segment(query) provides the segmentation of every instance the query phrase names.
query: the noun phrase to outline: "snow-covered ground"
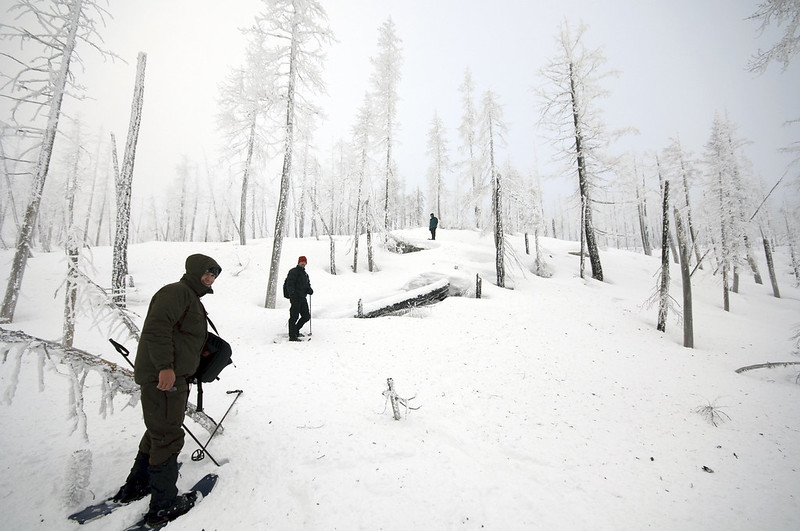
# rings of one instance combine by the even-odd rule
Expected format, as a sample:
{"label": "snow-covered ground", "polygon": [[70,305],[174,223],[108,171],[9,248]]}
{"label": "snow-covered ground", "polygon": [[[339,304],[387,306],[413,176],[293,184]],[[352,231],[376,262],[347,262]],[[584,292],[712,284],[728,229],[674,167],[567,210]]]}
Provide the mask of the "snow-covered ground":
{"label": "snow-covered ground", "polygon": [[[213,256],[225,270],[203,302],[222,335],[232,343],[236,366],[225,369],[221,381],[205,385],[205,411],[218,420],[233,400],[226,390],[244,390],[208,451],[225,465],[189,459],[197,445],[187,437],[179,486],[184,489],[205,473],[217,472],[221,478],[212,494],[187,515],[169,525],[168,530],[201,530],[688,529],[800,529],[800,388],[797,367],[734,373],[738,367],[770,361],[798,361],[791,338],[800,321],[800,289],[795,287],[784,248],[777,253],[781,300],[745,275],[728,314],[722,310],[721,281],[706,268],[694,278],[695,349],[683,349],[681,324],[671,316],[666,334],[655,331],[657,309],[644,306],[657,283],[658,257],[610,249],[602,251],[605,283],[578,278],[578,243],[543,239],[551,279],[534,276],[520,236],[509,238],[522,267],[509,265],[506,290],[495,286],[493,238],[476,232],[439,230],[437,241],[428,241],[425,229],[397,233],[427,250],[403,256],[377,251],[378,272],[352,272],[351,240],[337,239],[338,275],[328,273],[329,240],[289,239],[284,242],[281,277],[305,254],[313,289],[311,342],[285,343],[288,301],[280,299],[276,310],[263,309],[272,241],[258,240],[243,247],[233,243],[148,243],[131,246],[128,259],[137,290],[128,299],[140,325],[152,293],[180,277],[186,255],[199,252]],[[25,354],[17,373],[17,357],[9,354],[0,367],[0,528],[11,530],[123,529],[146,509],[146,499],[82,527],[65,519],[76,508],[63,502],[73,473],[67,472],[73,451],[89,449],[93,461],[87,486],[98,499],[116,490],[126,476],[143,429],[140,410],[119,394],[112,414],[100,415],[100,377],[89,375],[84,393],[90,444],[70,432],[70,385],[65,366],[46,362],[41,376],[37,354]],[[61,332],[63,292],[54,297],[66,267],[63,254],[56,252],[31,258],[12,329],[57,341]],[[354,320],[359,298],[366,304],[444,278],[465,294],[403,316]],[[125,366],[107,341],[107,333],[81,320],[75,345]],[[382,393],[390,376],[398,393],[420,408],[395,421]],[[86,271],[102,284],[110,283],[110,248],[95,248]],[[672,295],[680,301],[680,274],[673,263]],[[700,413],[711,406],[722,418],[716,427]],[[483,299],[474,299],[475,274],[483,277]],[[12,252],[1,251],[2,278],[6,278]],[[205,442],[209,434],[187,418],[187,426]]]}

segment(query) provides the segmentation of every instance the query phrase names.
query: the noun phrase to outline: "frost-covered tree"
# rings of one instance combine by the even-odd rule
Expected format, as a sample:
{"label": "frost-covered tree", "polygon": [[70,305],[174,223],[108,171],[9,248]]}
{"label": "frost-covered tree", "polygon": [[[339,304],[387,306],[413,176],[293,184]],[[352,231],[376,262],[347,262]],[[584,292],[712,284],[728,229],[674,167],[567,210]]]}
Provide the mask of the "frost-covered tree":
{"label": "frost-covered tree", "polygon": [[74,146],[67,178],[65,194],[66,204],[65,212],[66,216],[65,222],[66,236],[64,243],[65,251],[67,258],[67,272],[65,282],[65,296],[62,344],[67,347],[73,346],[75,329],[75,321],[77,294],[78,287],[76,282],[79,258],[80,239],[75,222],[75,199],[79,185],[78,179],[82,149],[81,143],[80,124],[78,123],[73,134]]}
{"label": "frost-covered tree", "polygon": [[751,59],[748,65],[750,71],[761,73],[765,71],[772,61],[780,62],[784,71],[788,68],[793,56],[800,52],[800,0],[764,0],[759,4],[757,9],[749,18],[759,21],[759,34],[763,33],[770,25],[776,24],[783,32],[779,41],[766,50],[759,50]]}
{"label": "frost-covered tree", "polygon": [[735,136],[733,123],[715,114],[709,139],[706,144],[705,161],[706,166],[705,199],[705,210],[709,217],[709,223],[715,235],[712,239],[722,276],[723,294],[723,306],[726,312],[730,310],[730,294],[734,270],[743,259],[742,246],[746,232],[745,205],[748,193],[738,157],[738,142],[731,141]]}
{"label": "frost-covered tree", "polygon": [[[365,216],[365,201],[363,197],[365,190],[365,180],[367,184],[367,169],[370,162],[369,155],[371,144],[372,118],[372,101],[370,95],[366,92],[353,129],[353,145],[357,155],[356,169],[357,175],[357,187],[354,223],[355,227],[354,232],[353,263],[352,269],[355,274],[358,270],[359,242],[362,229],[362,220]],[[368,190],[372,188],[367,186]]]}
{"label": "frost-covered tree", "polygon": [[23,124],[24,129],[38,133],[40,140],[37,159],[34,165],[29,200],[17,239],[16,249],[0,314],[0,322],[11,322],[13,318],[28,258],[31,252],[31,245],[60,118],[63,99],[71,86],[79,93],[81,89],[74,82],[71,66],[73,62],[82,63],[76,47],[81,43],[98,51],[105,56],[112,56],[101,50],[98,45],[102,40],[98,32],[98,22],[102,24],[109,13],[95,0],[63,0],[56,2],[34,2],[21,0],[10,8],[8,18],[15,16],[20,25],[0,23],[0,33],[7,38],[21,41],[30,58],[5,57],[9,60],[9,67],[0,69],[0,90],[12,101],[11,120]]}
{"label": "frost-covered tree", "polygon": [[478,142],[479,125],[477,112],[474,102],[474,94],[475,88],[470,69],[466,68],[464,79],[459,89],[462,96],[463,113],[460,126],[458,130],[461,141],[459,148],[465,158],[459,163],[470,186],[470,199],[468,203],[472,205],[474,214],[474,228],[480,228],[481,215],[482,177],[481,168],[482,164]]}
{"label": "frost-covered tree", "polygon": [[146,63],[146,54],[139,53],[138,58],[137,71],[127,139],[121,169],[115,176],[115,186],[117,210],[116,219],[116,227],[113,252],[112,293],[115,301],[123,307],[126,302],[126,279],[128,275],[127,249],[129,238],[131,192],[136,148],[142,114],[144,94],[144,82]]}
{"label": "frost-covered tree", "polygon": [[18,232],[20,223],[18,215],[13,183],[11,177],[17,165],[22,164],[19,160],[7,154],[6,146],[7,138],[13,138],[13,128],[4,123],[0,124],[0,170],[3,174],[2,181],[0,181],[4,188],[0,192],[4,199],[0,204],[0,244],[5,249],[9,247],[3,236],[3,228],[8,218],[12,219],[14,231]]}
{"label": "frost-covered tree", "polygon": [[574,36],[569,26],[565,21],[557,38],[559,53],[540,71],[547,82],[538,92],[542,102],[540,121],[553,132],[552,143],[559,147],[563,158],[570,166],[570,172],[577,175],[581,205],[583,237],[588,251],[594,279],[603,281],[603,274],[593,221],[593,193],[601,184],[601,177],[609,168],[605,154],[610,138],[600,117],[598,100],[608,94],[601,86],[602,80],[616,73],[603,68],[606,60],[599,49],[588,50],[582,41],[586,27],[581,24]]}
{"label": "frost-covered tree", "polygon": [[427,153],[430,157],[430,164],[428,170],[428,179],[431,192],[430,200],[433,211],[437,212],[439,217],[443,217],[442,199],[445,192],[444,177],[450,170],[451,165],[448,148],[446,132],[442,121],[437,112],[435,112],[428,132],[427,145]]}
{"label": "frost-covered tree", "polygon": [[[759,50],[751,59],[748,65],[750,71],[760,73],[765,72],[769,64],[774,61],[781,63],[783,72],[787,70],[794,56],[800,52],[800,0],[763,0],[759,5],[756,11],[750,18],[760,21],[759,34],[763,34],[767,27],[774,25],[778,26],[783,32],[779,41],[766,50]],[[780,150],[791,154],[796,157],[790,165],[797,165],[800,161],[800,141],[796,141]],[[797,124],[800,120],[799,116],[794,116],[789,123]]]}
{"label": "frost-covered tree", "polygon": [[677,185],[673,191],[677,197],[681,198],[682,205],[681,210],[685,218],[685,226],[688,238],[687,243],[690,253],[690,259],[692,248],[700,269],[702,269],[702,258],[691,203],[691,191],[701,172],[697,167],[691,154],[683,148],[678,138],[672,138],[664,153],[664,171],[669,175],[672,182]]}
{"label": "frost-covered tree", "polygon": [[217,116],[218,127],[224,134],[228,148],[225,154],[237,164],[242,164],[242,170],[239,221],[238,228],[240,244],[246,245],[247,198],[250,191],[250,178],[256,161],[262,160],[267,142],[264,123],[275,100],[273,84],[274,80],[265,43],[269,38],[269,34],[262,32],[265,28],[255,25],[247,33],[249,41],[246,49],[244,66],[233,69],[220,87],[219,106],[220,110]]}
{"label": "frost-covered tree", "polygon": [[390,206],[394,164],[392,153],[393,144],[395,140],[396,130],[399,125],[397,118],[398,87],[401,77],[401,69],[403,61],[401,45],[402,41],[397,34],[394,22],[389,17],[379,29],[378,46],[378,55],[370,60],[374,68],[371,78],[375,108],[376,131],[380,143],[385,151],[383,208],[385,237],[387,238],[390,228]]}
{"label": "frost-covered tree", "polygon": [[273,73],[281,110],[283,130],[283,160],[274,231],[273,245],[265,303],[266,308],[275,308],[281,254],[287,216],[288,198],[292,174],[292,163],[296,120],[298,113],[314,114],[315,108],[309,99],[312,94],[324,90],[324,83],[320,76],[324,56],[323,49],[334,37],[327,25],[327,14],[318,0],[264,0],[264,11],[257,16],[252,30],[270,36],[264,45],[269,52],[269,66]]}
{"label": "frost-covered tree", "polygon": [[497,150],[505,144],[504,136],[507,131],[507,126],[504,121],[502,108],[493,92],[489,90],[484,95],[481,112],[480,127],[480,144],[486,154],[486,159],[488,163],[488,171],[492,185],[492,209],[494,217],[493,229],[496,249],[496,271],[497,285],[505,288],[505,245],[503,211],[503,191],[502,176],[496,161]]}

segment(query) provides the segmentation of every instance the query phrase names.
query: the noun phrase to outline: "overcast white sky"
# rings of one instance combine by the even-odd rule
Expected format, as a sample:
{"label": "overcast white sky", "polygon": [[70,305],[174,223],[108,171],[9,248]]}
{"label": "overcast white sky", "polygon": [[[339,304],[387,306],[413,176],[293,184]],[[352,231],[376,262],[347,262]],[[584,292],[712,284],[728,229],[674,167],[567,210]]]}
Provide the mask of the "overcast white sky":
{"label": "overcast white sky", "polygon": [[[758,38],[756,22],[745,19],[755,10],[758,0],[495,0],[332,0],[323,2],[338,42],[330,48],[325,73],[329,94],[320,101],[329,119],[317,136],[321,159],[327,159],[327,146],[340,137],[349,138],[356,111],[369,85],[370,57],[375,55],[379,26],[391,15],[402,40],[404,61],[399,102],[400,137],[395,152],[399,171],[409,184],[422,183],[429,164],[425,142],[435,109],[450,133],[451,160],[459,160],[457,131],[462,111],[458,89],[469,66],[479,94],[491,88],[501,100],[509,128],[507,155],[523,173],[545,167],[552,154],[535,124],[538,114],[532,87],[542,83],[537,71],[556,53],[555,38],[562,20],[587,23],[586,45],[603,48],[608,67],[622,72],[619,78],[607,81],[610,96],[605,102],[605,118],[610,128],[634,126],[641,134],[625,139],[617,150],[635,149],[639,154],[665,148],[669,138],[679,134],[685,147],[702,153],[715,110],[727,114],[740,128],[740,134],[753,142],[747,149],[757,171],[770,185],[781,175],[790,159],[776,150],[798,139],[800,126],[784,127],[784,121],[800,117],[800,58],[784,74],[776,64],[760,77],[744,70],[750,55],[774,42],[775,31]],[[126,136],[138,50],[148,53],[144,113],[135,168],[134,192],[166,182],[184,155],[201,163],[204,155],[213,160],[219,149],[215,128],[217,86],[232,67],[240,64],[245,41],[238,29],[250,24],[260,5],[259,0],[138,0],[134,2],[112,2],[113,19],[105,30],[106,46],[126,59],[129,64],[88,61],[86,72],[77,74],[95,100],[82,105],[83,118],[93,127],[115,132],[118,139]],[[86,58],[93,58],[91,50],[81,51]]]}

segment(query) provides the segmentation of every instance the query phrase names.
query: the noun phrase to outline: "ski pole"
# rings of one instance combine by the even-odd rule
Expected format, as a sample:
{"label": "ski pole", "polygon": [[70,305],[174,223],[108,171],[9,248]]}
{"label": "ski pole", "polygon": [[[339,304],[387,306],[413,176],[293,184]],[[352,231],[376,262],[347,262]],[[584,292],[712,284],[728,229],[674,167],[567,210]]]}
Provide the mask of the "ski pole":
{"label": "ski pole", "polygon": [[[187,428],[185,424],[182,424],[183,429],[187,432],[198,445],[202,448],[202,444],[192,432]],[[219,462],[216,461],[213,457],[207,450],[203,449],[203,457],[207,455],[217,467],[221,466]],[[201,460],[199,459],[194,459],[194,452],[191,460]],[[200,450],[196,450],[196,452]]]}
{"label": "ski pole", "polygon": [[[126,360],[131,367],[135,368],[134,364],[130,361],[129,357],[128,357],[130,353],[128,349],[119,343],[109,337],[109,340],[114,347]],[[183,422],[182,427],[201,448],[203,447],[202,444],[188,428]],[[207,450],[204,450],[204,455],[208,455],[212,462],[219,467],[220,465]],[[216,432],[216,427],[214,431]]]}
{"label": "ski pole", "polygon": [[309,307],[309,338],[311,337],[313,332],[312,333],[311,312],[311,295],[309,295],[308,305]]}
{"label": "ski pole", "polygon": [[191,458],[194,461],[198,461],[202,460],[207,452],[207,448],[211,441],[222,424],[235,403],[243,392],[243,390],[233,390],[231,391],[227,391],[226,394],[236,394],[236,396],[225,413],[220,421],[216,426],[205,445],[206,446],[200,445],[201,447],[193,452]]}

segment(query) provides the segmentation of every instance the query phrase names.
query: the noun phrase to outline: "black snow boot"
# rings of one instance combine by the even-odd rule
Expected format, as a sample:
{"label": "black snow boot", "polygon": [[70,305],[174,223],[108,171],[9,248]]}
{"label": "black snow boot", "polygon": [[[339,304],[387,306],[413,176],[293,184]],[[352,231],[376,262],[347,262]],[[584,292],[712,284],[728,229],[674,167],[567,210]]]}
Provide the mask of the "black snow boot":
{"label": "black snow boot", "polygon": [[146,516],[147,523],[153,525],[169,521],[189,511],[194,505],[196,498],[196,492],[191,492],[178,496],[177,484],[178,474],[177,454],[173,454],[166,462],[159,465],[148,467],[151,496],[149,511]]}
{"label": "black snow boot", "polygon": [[149,456],[141,452],[138,452],[133,465],[127,478],[124,485],[122,486],[112,499],[115,502],[125,504],[144,498],[151,492],[149,483],[148,466]]}

